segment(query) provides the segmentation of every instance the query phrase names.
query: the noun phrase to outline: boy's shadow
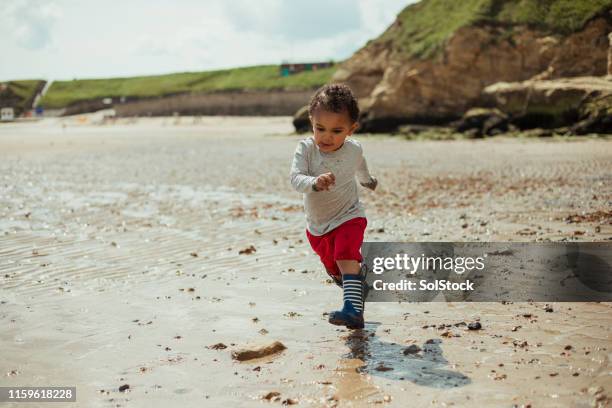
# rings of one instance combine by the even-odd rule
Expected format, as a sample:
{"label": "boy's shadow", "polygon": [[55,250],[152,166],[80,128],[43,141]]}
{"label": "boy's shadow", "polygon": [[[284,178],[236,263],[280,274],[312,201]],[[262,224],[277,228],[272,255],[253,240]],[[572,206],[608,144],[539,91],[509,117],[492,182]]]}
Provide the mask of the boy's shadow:
{"label": "boy's shadow", "polygon": [[440,346],[442,339],[431,339],[426,341],[418,352],[403,354],[408,346],[382,341],[375,333],[380,323],[376,322],[366,322],[366,329],[352,331],[344,340],[351,351],[343,358],[360,359],[365,363],[359,370],[371,375],[393,380],[410,381],[419,385],[442,389],[468,385],[472,382],[468,377],[458,372],[443,369],[448,363]]}

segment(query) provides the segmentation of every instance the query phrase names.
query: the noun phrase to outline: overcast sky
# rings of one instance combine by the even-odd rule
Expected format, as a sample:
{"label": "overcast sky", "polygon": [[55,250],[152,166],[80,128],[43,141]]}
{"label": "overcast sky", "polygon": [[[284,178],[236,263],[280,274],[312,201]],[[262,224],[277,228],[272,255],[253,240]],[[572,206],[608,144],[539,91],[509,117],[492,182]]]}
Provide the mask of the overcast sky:
{"label": "overcast sky", "polygon": [[0,15],[0,33],[2,40],[0,55],[0,80],[37,78],[46,79],[62,79],[131,76],[214,69],[264,64],[277,64],[283,61],[341,60],[348,57],[368,40],[382,33],[405,6],[416,0],[189,0],[128,0],[83,1],[73,0],[11,0],[3,3]]}

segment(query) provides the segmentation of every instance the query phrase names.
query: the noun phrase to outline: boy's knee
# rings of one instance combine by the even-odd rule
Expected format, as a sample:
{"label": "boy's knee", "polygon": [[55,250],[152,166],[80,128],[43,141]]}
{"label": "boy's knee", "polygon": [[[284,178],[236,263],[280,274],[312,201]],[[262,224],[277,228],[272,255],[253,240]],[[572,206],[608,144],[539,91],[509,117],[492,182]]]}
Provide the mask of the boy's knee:
{"label": "boy's knee", "polygon": [[351,259],[347,259],[343,260],[339,260],[335,260],[341,272],[344,273],[356,274],[360,272],[361,266],[359,261]]}
{"label": "boy's knee", "polygon": [[337,258],[336,263],[338,266],[345,265],[352,265],[361,263],[358,260],[354,259],[338,259]]}

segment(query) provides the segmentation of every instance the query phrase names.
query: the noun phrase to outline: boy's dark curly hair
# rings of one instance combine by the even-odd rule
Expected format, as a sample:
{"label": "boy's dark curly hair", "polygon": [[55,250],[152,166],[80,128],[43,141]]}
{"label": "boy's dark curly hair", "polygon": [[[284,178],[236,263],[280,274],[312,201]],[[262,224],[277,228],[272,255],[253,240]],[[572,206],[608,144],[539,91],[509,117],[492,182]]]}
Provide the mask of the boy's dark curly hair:
{"label": "boy's dark curly hair", "polygon": [[360,112],[357,101],[348,85],[337,83],[330,84],[326,84],[318,89],[311,99],[309,107],[309,115],[313,116],[314,112],[318,107],[336,113],[340,113],[346,110],[347,111],[352,122],[356,122],[359,118]]}

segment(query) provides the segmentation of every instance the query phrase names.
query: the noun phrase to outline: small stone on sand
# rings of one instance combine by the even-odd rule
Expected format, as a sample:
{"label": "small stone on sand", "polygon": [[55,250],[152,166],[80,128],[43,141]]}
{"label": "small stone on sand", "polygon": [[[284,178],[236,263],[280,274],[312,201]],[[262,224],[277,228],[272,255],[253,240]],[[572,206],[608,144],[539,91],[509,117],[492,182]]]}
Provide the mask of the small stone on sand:
{"label": "small stone on sand", "polygon": [[228,347],[224,344],[222,343],[218,343],[213,345],[208,347],[208,348],[216,350],[225,349]]}
{"label": "small stone on sand", "polygon": [[247,348],[236,350],[232,352],[232,359],[239,361],[245,361],[258,358],[269,356],[280,352],[286,349],[286,347],[280,341],[276,341],[266,346]]}
{"label": "small stone on sand", "polygon": [[403,352],[404,355],[415,354],[419,353],[421,350],[422,349],[418,346],[413,344],[404,349]]}
{"label": "small stone on sand", "polygon": [[267,399],[265,400],[271,401],[279,399],[280,393],[281,392],[272,391],[270,392],[269,392],[261,398],[263,399]]}
{"label": "small stone on sand", "polygon": [[468,324],[468,329],[471,330],[479,330],[483,327],[482,326],[480,322],[473,322]]}
{"label": "small stone on sand", "polygon": [[252,245],[250,245],[250,246],[246,248],[239,251],[239,255],[246,254],[251,254],[255,252],[256,252],[256,248]]}

